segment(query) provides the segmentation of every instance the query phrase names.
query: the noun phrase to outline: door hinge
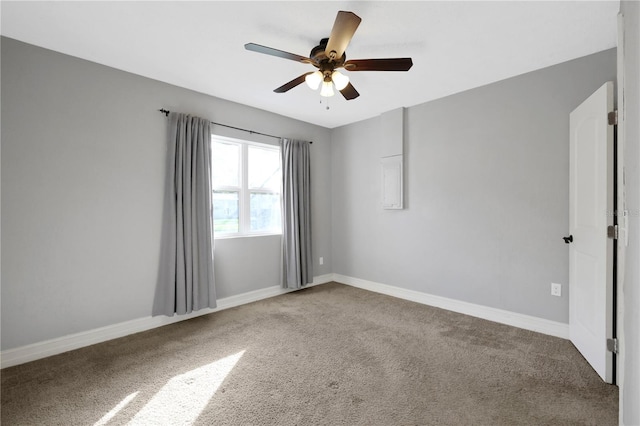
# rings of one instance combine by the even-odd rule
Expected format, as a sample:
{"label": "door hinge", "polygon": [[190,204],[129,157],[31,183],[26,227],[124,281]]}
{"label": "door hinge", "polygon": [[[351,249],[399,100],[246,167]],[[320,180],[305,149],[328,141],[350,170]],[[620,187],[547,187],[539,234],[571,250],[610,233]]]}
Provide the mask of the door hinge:
{"label": "door hinge", "polygon": [[617,125],[618,123],[618,112],[619,111],[615,110],[608,113],[608,124],[611,125]]}
{"label": "door hinge", "polygon": [[607,237],[611,239],[618,239],[619,232],[618,225],[611,225],[607,227]]}
{"label": "door hinge", "polygon": [[613,338],[611,339],[607,339],[607,350],[617,355],[619,347],[618,346],[618,340],[617,338]]}

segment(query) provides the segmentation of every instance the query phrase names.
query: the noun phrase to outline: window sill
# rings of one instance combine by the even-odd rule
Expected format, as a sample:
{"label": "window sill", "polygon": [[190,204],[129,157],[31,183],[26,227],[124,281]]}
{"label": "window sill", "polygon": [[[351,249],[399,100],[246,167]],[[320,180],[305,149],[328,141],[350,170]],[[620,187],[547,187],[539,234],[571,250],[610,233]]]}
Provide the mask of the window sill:
{"label": "window sill", "polygon": [[263,233],[241,234],[231,234],[223,235],[225,234],[218,235],[214,234],[214,240],[230,239],[243,238],[266,237],[273,236],[282,236],[282,232],[275,232],[273,233]]}

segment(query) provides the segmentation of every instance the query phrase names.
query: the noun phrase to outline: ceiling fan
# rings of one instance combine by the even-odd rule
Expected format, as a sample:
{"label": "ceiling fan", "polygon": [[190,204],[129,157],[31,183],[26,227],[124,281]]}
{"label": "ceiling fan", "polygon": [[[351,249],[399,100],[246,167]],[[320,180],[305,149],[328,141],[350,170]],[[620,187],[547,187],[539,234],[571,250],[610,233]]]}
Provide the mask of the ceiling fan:
{"label": "ceiling fan", "polygon": [[359,94],[350,82],[348,77],[336,70],[342,68],[348,71],[408,71],[413,65],[411,58],[364,59],[354,60],[346,60],[345,51],[361,21],[360,17],[349,11],[339,11],[329,37],[321,39],[319,45],[313,48],[307,57],[252,43],[245,44],[245,49],[256,52],[310,64],[319,69],[314,72],[308,72],[294,79],[275,89],[275,93],[283,93],[305,82],[315,91],[322,83],[321,96],[329,97],[334,95],[333,86],[341,92],[345,99],[349,100],[357,98]]}

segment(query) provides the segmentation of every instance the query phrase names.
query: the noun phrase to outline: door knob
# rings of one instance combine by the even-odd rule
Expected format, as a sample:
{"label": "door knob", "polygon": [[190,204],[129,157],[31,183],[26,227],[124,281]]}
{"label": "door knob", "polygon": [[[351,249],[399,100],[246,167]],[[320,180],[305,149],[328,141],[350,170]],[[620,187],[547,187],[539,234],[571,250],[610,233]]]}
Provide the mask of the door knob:
{"label": "door knob", "polygon": [[573,242],[573,237],[574,236],[570,235],[567,237],[563,237],[563,239],[566,244],[571,244],[569,243]]}

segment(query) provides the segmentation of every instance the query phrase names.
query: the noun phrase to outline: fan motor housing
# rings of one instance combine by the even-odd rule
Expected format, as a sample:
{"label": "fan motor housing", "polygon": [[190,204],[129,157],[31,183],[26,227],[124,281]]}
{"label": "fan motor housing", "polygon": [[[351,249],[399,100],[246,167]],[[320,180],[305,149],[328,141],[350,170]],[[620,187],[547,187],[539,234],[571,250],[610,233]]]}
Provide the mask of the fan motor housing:
{"label": "fan motor housing", "polygon": [[329,38],[324,38],[320,40],[319,45],[313,48],[310,53],[309,57],[313,60],[313,65],[320,69],[324,74],[328,71],[332,71],[336,68],[342,67],[346,59],[346,52],[340,58],[332,60],[328,58],[325,52]]}

